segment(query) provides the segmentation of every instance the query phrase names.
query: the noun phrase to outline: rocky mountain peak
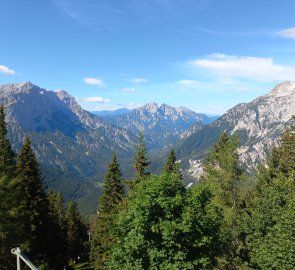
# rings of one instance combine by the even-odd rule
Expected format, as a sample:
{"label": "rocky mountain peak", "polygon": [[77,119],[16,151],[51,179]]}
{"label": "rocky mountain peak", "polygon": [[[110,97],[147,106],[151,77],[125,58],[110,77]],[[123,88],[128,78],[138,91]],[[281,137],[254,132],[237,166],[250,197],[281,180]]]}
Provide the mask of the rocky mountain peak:
{"label": "rocky mountain peak", "polygon": [[14,84],[6,84],[0,85],[0,91],[1,95],[6,96],[19,94],[24,93],[22,94],[27,94],[35,92],[41,92],[41,88],[40,88],[37,86],[28,81],[26,82]]}
{"label": "rocky mountain peak", "polygon": [[154,113],[157,112],[158,108],[159,108],[157,103],[151,102],[153,103],[148,103],[141,108],[150,112],[150,113]]}
{"label": "rocky mountain peak", "polygon": [[73,98],[69,93],[64,90],[60,89],[62,90],[57,90],[56,93],[59,97],[61,99],[69,98]]}
{"label": "rocky mountain peak", "polygon": [[68,106],[73,109],[79,107],[80,107],[76,101],[76,99],[67,92],[64,90],[60,90],[56,91],[56,93],[57,97],[61,100]]}
{"label": "rocky mountain peak", "polygon": [[295,83],[291,81],[284,81],[276,86],[268,95],[269,96],[281,97],[286,96],[295,95]]}

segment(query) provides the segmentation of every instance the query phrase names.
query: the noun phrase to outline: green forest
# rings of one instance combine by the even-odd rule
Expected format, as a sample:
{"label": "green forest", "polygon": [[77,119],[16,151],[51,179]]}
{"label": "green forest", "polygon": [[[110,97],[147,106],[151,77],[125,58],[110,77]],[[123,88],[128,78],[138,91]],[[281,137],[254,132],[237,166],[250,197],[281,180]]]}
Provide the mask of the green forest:
{"label": "green forest", "polygon": [[65,203],[61,194],[48,190],[43,181],[40,169],[29,138],[27,138],[18,154],[14,153],[8,139],[3,106],[0,106],[0,269],[7,270],[16,269],[16,258],[11,253],[11,249],[17,247],[40,269],[56,270],[61,269],[177,269],[265,269],[290,270],[295,268],[295,125],[282,136],[280,146],[273,149],[266,164],[259,166],[256,175],[250,177],[240,168],[237,150],[239,143],[239,136],[223,133],[206,158],[203,177],[194,186],[187,188],[182,182],[181,169],[172,148],[160,175],[150,174],[149,167],[150,163],[147,154],[143,134],[139,135],[134,157],[134,179],[123,179],[115,152],[105,175],[96,213],[88,217],[81,216],[76,202]]}

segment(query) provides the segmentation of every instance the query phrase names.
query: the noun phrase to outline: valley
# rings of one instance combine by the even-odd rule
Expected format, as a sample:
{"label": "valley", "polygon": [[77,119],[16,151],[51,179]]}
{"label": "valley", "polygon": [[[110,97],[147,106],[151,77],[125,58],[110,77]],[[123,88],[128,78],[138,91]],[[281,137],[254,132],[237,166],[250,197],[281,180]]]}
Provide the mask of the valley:
{"label": "valley", "polygon": [[83,110],[73,97],[65,91],[49,91],[41,88],[29,82],[18,84],[8,84],[0,86],[0,103],[4,104],[9,134],[14,150],[18,151],[27,134],[32,138],[32,145],[41,167],[46,184],[51,189],[62,192],[66,200],[74,199],[79,202],[82,211],[94,211],[107,166],[114,151],[117,155],[120,163],[124,178],[128,179],[133,177],[133,162],[134,148],[137,143],[138,134],[143,133],[151,165],[151,173],[159,173],[171,148],[175,149],[177,158],[180,162],[184,180],[187,184],[195,182],[202,173],[202,161],[223,131],[229,134],[237,133],[240,139],[240,145],[238,150],[241,163],[246,172],[250,174],[254,172],[257,165],[264,162],[272,146],[279,144],[279,138],[291,124],[291,116],[295,114],[295,84],[287,81],[278,85],[266,95],[258,98],[251,102],[239,104],[217,119],[211,118],[203,114],[199,114],[182,107],[177,108],[164,104],[149,103],[142,107],[132,110],[122,110],[117,113],[104,112],[102,116]]}

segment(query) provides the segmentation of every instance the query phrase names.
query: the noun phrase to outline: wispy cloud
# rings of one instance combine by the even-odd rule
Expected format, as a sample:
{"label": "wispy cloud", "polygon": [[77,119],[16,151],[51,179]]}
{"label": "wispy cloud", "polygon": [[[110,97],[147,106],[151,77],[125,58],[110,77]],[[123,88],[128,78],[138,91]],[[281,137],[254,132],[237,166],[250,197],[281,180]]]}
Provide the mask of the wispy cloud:
{"label": "wispy cloud", "polygon": [[[98,1],[70,0],[51,0],[57,8],[73,20],[81,24],[94,30],[103,31],[113,31],[117,29],[135,27],[141,24],[147,25],[152,24],[161,24],[162,22],[171,18],[182,18],[186,16],[187,13],[193,9],[197,12],[207,7],[211,0],[198,0],[197,3],[193,0],[147,0],[143,1],[133,0],[118,1],[102,0]],[[183,10],[180,14],[179,10]]]}
{"label": "wispy cloud", "polygon": [[122,92],[129,93],[133,93],[137,91],[135,90],[137,89],[133,88],[125,87],[127,88],[123,88],[122,91]]}
{"label": "wispy cloud", "polygon": [[90,78],[85,78],[84,81],[85,83],[91,85],[104,86],[104,82],[100,79],[94,78],[88,77]]}
{"label": "wispy cloud", "polygon": [[9,74],[7,75],[12,75],[16,73],[13,69],[11,69],[8,67],[4,65],[0,65],[0,73]]}
{"label": "wispy cloud", "polygon": [[182,80],[177,81],[178,84],[184,86],[192,86],[196,85],[197,81],[193,80],[184,79]]}
{"label": "wispy cloud", "polygon": [[107,103],[111,101],[108,99],[106,99],[102,97],[87,97],[83,99],[84,102],[93,103]]}
{"label": "wispy cloud", "polygon": [[132,78],[127,80],[135,84],[146,83],[149,81],[145,78]]}
{"label": "wispy cloud", "polygon": [[190,66],[196,68],[201,68],[207,70],[220,77],[231,78],[240,78],[266,82],[266,81],[289,80],[295,80],[295,66],[280,65],[275,63],[272,58],[266,58],[247,56],[235,56],[216,53],[207,56],[203,58],[188,62]]}
{"label": "wispy cloud", "polygon": [[114,103],[90,103],[86,102],[81,106],[85,109],[89,111],[93,111],[108,110],[115,110],[123,108],[132,109],[134,109],[142,106],[141,104],[133,103],[135,102],[127,103],[118,104]]}
{"label": "wispy cloud", "polygon": [[281,30],[277,32],[277,36],[279,36],[283,38],[290,39],[295,39],[295,27],[291,27],[293,28],[289,28]]}

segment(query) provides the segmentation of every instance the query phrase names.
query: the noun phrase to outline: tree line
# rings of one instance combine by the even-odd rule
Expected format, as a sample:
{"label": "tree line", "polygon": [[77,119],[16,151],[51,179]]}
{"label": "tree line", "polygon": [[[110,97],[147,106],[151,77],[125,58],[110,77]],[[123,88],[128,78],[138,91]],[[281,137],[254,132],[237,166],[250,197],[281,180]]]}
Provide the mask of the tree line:
{"label": "tree line", "polygon": [[0,106],[0,263],[1,269],[14,269],[16,260],[10,253],[10,248],[18,246],[25,252],[40,269],[61,269],[71,261],[77,261],[78,257],[84,256],[88,260],[88,250],[92,269],[229,269],[295,269],[295,188],[295,126],[285,132],[281,139],[281,145],[273,150],[266,164],[259,167],[253,184],[240,167],[237,149],[240,141],[236,135],[222,134],[205,159],[204,176],[190,189],[183,185],[181,169],[172,148],[160,175],[154,175],[149,172],[149,163],[143,137],[140,133],[134,156],[134,179],[124,181],[115,152],[106,172],[94,224],[91,228],[91,245],[88,247],[87,225],[79,213],[76,203],[71,202],[65,207],[61,194],[53,192],[46,192],[34,153],[29,139],[26,140],[16,159],[8,140],[3,107]]}

